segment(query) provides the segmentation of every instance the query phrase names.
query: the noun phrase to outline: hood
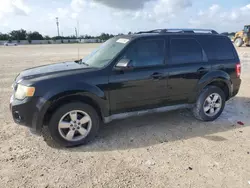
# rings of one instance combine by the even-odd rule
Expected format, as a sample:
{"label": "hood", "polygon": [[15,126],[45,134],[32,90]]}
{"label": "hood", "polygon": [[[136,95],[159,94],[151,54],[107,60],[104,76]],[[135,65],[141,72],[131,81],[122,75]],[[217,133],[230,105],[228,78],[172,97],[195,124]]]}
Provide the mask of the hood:
{"label": "hood", "polygon": [[38,77],[45,76],[57,73],[62,72],[73,70],[82,69],[90,69],[90,68],[83,64],[79,64],[73,61],[74,62],[67,62],[52,64],[36,67],[24,70],[17,76],[16,81],[17,83],[19,80],[36,78]]}

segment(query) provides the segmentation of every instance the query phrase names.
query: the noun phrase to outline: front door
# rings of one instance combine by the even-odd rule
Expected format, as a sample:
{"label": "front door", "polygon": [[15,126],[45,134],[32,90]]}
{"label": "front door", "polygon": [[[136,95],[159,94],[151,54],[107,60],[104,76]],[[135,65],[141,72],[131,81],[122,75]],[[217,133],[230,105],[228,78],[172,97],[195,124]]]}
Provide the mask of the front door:
{"label": "front door", "polygon": [[164,39],[158,38],[154,39],[140,39],[130,44],[124,54],[122,54],[121,59],[127,59],[131,60],[131,66],[134,68],[131,70],[123,71],[119,71],[113,70],[109,79],[110,97],[110,101],[111,113],[113,114],[131,111],[141,110],[149,108],[154,108],[159,106],[163,104],[167,96],[167,71],[165,63],[165,43]]}

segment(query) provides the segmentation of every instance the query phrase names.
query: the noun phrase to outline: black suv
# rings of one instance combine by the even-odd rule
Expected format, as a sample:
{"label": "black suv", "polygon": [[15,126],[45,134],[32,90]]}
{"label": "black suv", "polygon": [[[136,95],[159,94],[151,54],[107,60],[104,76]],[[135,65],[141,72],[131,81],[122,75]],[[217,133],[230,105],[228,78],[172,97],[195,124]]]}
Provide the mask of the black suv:
{"label": "black suv", "polygon": [[241,70],[240,60],[232,43],[228,37],[219,34],[213,30],[177,29],[163,29],[141,32],[131,35],[126,35],[114,37],[103,44],[86,58],[73,62],[67,62],[42,66],[25,70],[18,75],[13,85],[14,94],[11,98],[10,106],[14,121],[19,124],[24,125],[38,132],[47,125],[53,139],[63,146],[73,146],[83,144],[92,139],[97,133],[101,122],[107,123],[113,120],[153,112],[160,112],[182,108],[191,108],[195,117],[200,120],[207,121],[212,121],[219,117],[225,107],[225,102],[238,93],[241,82],[240,76]]}

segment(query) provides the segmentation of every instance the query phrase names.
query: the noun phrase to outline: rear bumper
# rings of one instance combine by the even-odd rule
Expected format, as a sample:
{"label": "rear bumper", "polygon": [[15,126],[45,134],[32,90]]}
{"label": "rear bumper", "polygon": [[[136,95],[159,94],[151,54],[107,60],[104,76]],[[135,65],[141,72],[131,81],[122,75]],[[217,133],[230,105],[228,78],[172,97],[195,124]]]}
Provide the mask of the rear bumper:
{"label": "rear bumper", "polygon": [[237,95],[239,91],[241,83],[241,79],[237,79],[233,80],[231,89],[231,93],[230,98],[231,98]]}
{"label": "rear bumper", "polygon": [[17,100],[13,98],[15,97],[11,97],[10,104],[10,108],[14,122],[20,125],[28,127],[32,130],[32,132],[40,133],[41,131],[42,126],[43,122],[42,118],[40,118],[40,113],[39,104],[40,98],[36,97],[32,98],[27,98],[21,101],[22,100]]}

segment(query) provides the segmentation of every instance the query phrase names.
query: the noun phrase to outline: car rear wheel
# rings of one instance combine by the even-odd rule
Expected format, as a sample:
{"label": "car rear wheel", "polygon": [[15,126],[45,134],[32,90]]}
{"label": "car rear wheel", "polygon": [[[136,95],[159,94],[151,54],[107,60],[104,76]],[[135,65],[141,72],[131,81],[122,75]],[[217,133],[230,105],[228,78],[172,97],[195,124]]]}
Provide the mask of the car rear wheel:
{"label": "car rear wheel", "polygon": [[58,109],[53,115],[49,123],[49,128],[51,136],[56,142],[63,146],[70,147],[84,144],[92,140],[96,135],[98,131],[99,127],[100,119],[95,109],[90,106],[86,104],[80,103],[71,103],[63,106]]}
{"label": "car rear wheel", "polygon": [[202,90],[202,91],[199,97],[198,98],[196,103],[193,109],[193,113],[196,118],[203,121],[212,121],[218,118],[221,114],[225,106],[225,95],[223,91],[219,88],[215,86],[209,86]]}

